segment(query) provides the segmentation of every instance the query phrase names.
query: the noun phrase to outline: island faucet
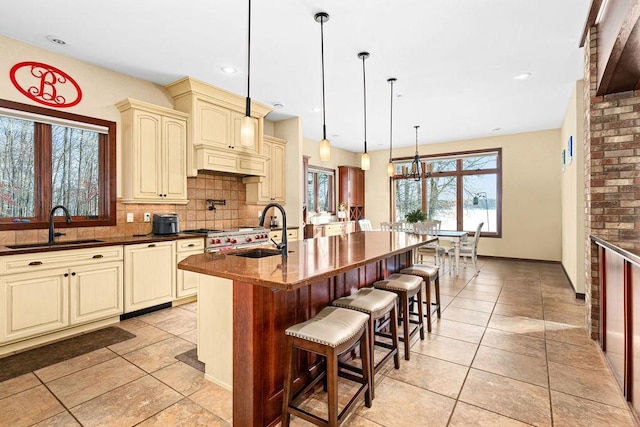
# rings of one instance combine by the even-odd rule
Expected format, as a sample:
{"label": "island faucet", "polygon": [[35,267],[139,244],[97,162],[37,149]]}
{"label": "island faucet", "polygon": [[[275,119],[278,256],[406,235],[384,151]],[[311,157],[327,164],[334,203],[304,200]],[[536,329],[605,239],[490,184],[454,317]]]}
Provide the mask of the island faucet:
{"label": "island faucet", "polygon": [[53,207],[50,213],[49,224],[49,228],[48,243],[50,244],[54,242],[56,235],[54,231],[54,214],[57,209],[62,209],[65,216],[65,220],[68,224],[72,222],[71,217],[66,207],[60,205],[56,205],[58,206]]}
{"label": "island faucet", "polygon": [[267,211],[272,208],[276,208],[280,210],[283,219],[282,228],[283,229],[282,236],[282,240],[280,244],[274,243],[278,249],[282,251],[282,256],[286,257],[288,256],[287,245],[287,224],[286,213],[284,209],[280,204],[274,203],[269,203],[264,209],[260,218],[259,225],[261,227],[263,227],[266,216]]}

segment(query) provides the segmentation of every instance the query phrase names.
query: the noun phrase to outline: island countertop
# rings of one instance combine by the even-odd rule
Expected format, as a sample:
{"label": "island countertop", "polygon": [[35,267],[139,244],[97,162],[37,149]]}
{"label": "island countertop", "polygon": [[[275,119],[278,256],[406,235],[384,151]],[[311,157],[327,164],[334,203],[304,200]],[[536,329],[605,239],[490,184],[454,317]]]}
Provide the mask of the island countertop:
{"label": "island countertop", "polygon": [[402,253],[420,246],[433,239],[424,236],[400,232],[368,231],[336,236],[332,236],[288,242],[288,258],[278,255],[255,259],[232,255],[243,250],[192,255],[178,264],[178,268],[195,272],[234,280],[261,286],[283,290],[293,290],[314,282],[385,258],[391,255]]}

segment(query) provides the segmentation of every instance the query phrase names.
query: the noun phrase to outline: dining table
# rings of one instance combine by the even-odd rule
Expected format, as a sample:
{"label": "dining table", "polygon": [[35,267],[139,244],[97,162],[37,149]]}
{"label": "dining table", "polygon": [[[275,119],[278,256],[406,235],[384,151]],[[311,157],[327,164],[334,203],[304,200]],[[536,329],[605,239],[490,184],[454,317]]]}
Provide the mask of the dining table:
{"label": "dining table", "polygon": [[457,276],[459,273],[459,262],[461,242],[467,239],[468,233],[467,231],[447,230],[439,230],[436,234],[438,238],[442,238],[451,241],[454,251],[455,267],[454,271]]}

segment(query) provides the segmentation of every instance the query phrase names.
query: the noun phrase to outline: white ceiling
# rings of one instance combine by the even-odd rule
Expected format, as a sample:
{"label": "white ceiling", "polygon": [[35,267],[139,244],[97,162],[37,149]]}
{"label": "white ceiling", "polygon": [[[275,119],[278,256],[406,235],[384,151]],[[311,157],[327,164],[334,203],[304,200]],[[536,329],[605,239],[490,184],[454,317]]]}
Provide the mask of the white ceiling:
{"label": "white ceiling", "polygon": [[[322,138],[322,113],[314,110],[321,106],[320,24],[314,20],[314,13],[325,10],[331,17],[324,25],[326,85],[326,133],[334,146],[361,152],[364,138],[362,61],[356,55],[361,51],[371,52],[366,62],[368,150],[388,149],[390,97],[388,78],[396,76],[394,108],[394,146],[415,144],[414,125],[420,125],[419,144],[557,128],[561,125],[573,83],[582,78],[582,52],[578,43],[591,0],[252,0],[251,98],[265,104],[280,102],[285,106],[267,117],[273,120],[295,116],[302,116],[305,136],[317,140]],[[245,96],[246,92],[247,0],[120,0],[98,1],[58,0],[4,0],[0,17],[0,34],[37,46],[163,85],[188,75]],[[52,34],[68,42],[66,46],[54,45],[45,38]],[[239,68],[235,75],[226,75],[219,70],[224,64]],[[516,80],[513,76],[528,72],[533,74],[528,80]]]}

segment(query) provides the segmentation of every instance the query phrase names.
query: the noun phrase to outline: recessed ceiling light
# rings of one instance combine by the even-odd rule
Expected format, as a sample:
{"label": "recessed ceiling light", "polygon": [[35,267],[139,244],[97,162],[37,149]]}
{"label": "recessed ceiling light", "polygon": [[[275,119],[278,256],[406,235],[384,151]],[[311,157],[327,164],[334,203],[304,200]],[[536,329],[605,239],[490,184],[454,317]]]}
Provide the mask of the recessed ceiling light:
{"label": "recessed ceiling light", "polygon": [[46,39],[52,43],[63,46],[67,44],[64,40],[59,37],[52,35],[48,35],[47,34]]}
{"label": "recessed ceiling light", "polygon": [[532,75],[531,71],[526,73],[522,73],[515,76],[514,75],[514,79],[519,80],[525,80],[531,77]]}
{"label": "recessed ceiling light", "polygon": [[233,74],[237,73],[238,70],[234,67],[233,66],[225,65],[220,68],[221,71],[226,74]]}
{"label": "recessed ceiling light", "polygon": [[284,106],[285,105],[281,102],[273,102],[272,104],[274,108],[279,109],[283,108]]}

